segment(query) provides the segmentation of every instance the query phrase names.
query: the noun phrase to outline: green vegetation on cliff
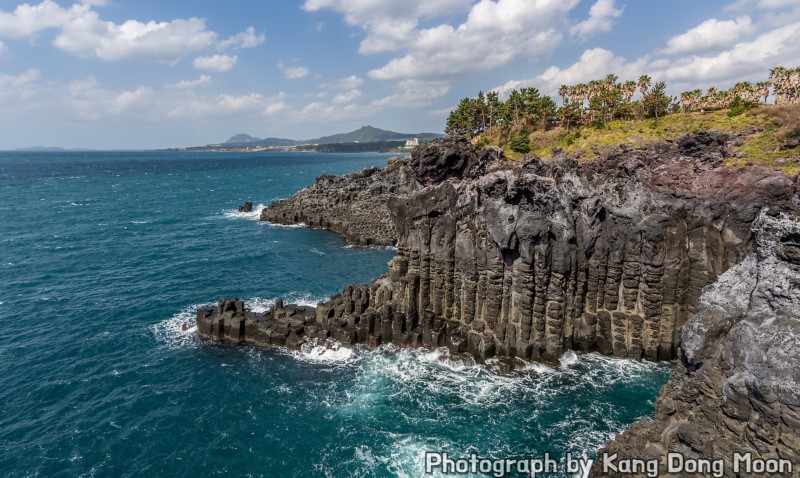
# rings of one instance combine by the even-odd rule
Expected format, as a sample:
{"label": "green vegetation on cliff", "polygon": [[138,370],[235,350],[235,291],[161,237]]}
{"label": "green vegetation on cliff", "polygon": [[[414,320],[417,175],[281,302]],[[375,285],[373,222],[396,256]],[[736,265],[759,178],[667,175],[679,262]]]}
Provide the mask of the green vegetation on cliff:
{"label": "green vegetation on cliff", "polygon": [[[558,90],[562,100],[560,108],[550,97],[543,95],[535,87],[512,91],[504,103],[496,92],[480,93],[476,99],[465,98],[447,119],[447,133],[470,138],[476,145],[496,145],[501,147],[511,159],[519,160],[528,151],[546,159],[552,157],[555,148],[590,159],[602,154],[603,150],[623,144],[639,145],[658,140],[674,139],[688,133],[705,130],[719,131],[739,135],[741,139],[728,163],[735,168],[752,163],[794,174],[800,171],[800,68],[790,69],[778,67],[770,71],[770,82],[751,83],[742,81],[726,92],[710,87],[705,94],[700,90],[687,91],[678,98],[666,95],[666,84],[644,75],[636,81],[619,82],[615,75],[573,86],[564,85]],[[776,106],[766,106],[770,96],[774,97]]]}

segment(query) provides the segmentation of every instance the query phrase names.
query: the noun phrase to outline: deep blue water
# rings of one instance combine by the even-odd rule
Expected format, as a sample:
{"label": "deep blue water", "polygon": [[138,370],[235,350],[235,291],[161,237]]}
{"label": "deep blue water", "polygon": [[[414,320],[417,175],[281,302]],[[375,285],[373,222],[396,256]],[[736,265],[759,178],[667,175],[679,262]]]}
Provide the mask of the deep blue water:
{"label": "deep blue water", "polygon": [[531,365],[530,375],[500,376],[480,368],[446,365],[438,352],[387,350],[291,353],[230,347],[202,342],[181,326],[192,321],[195,307],[226,297],[243,297],[256,309],[278,297],[312,303],[336,293],[346,284],[365,282],[383,273],[392,250],[350,248],[333,233],[261,224],[254,215],[233,212],[246,199],[260,205],[293,194],[323,173],[340,174],[386,163],[387,155],[111,153],[26,154],[0,153],[0,316],[4,325],[0,340],[0,476],[170,476],[359,477],[422,476],[423,452],[441,450],[460,457],[474,451],[485,457],[538,457],[547,450],[558,455],[571,451],[590,455],[616,432],[652,412],[655,398],[672,367],[592,356],[582,356],[579,370]]}

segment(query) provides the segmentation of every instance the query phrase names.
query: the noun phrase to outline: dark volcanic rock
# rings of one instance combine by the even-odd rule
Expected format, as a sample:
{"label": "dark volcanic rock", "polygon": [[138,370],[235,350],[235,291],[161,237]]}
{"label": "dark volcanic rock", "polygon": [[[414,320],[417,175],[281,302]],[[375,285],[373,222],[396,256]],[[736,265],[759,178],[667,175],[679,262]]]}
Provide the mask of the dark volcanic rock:
{"label": "dark volcanic rock", "polygon": [[253,203],[251,202],[245,202],[245,204],[241,206],[239,206],[238,211],[242,213],[249,213],[253,211]]}
{"label": "dark volcanic rock", "polygon": [[299,192],[288,199],[274,202],[262,211],[261,220],[281,224],[305,224],[312,227],[327,229],[340,233],[352,244],[359,245],[394,246],[398,239],[398,231],[390,210],[390,202],[396,202],[399,197],[407,197],[413,192],[426,186],[439,183],[448,178],[460,178],[477,177],[503,157],[502,151],[497,148],[484,148],[476,153],[470,143],[463,139],[446,138],[422,145],[413,151],[410,160],[392,159],[383,171],[373,168],[341,177],[325,175],[319,177],[315,184]]}
{"label": "dark volcanic rock", "polygon": [[[752,223],[763,208],[790,209],[796,180],[777,173],[724,169],[728,136],[702,132],[675,143],[656,143],[644,149],[620,149],[593,163],[581,163],[563,156],[545,164],[532,156],[520,165],[499,162],[495,151],[474,152],[466,141],[447,138],[416,148],[410,160],[396,160],[384,171],[368,170],[341,178],[325,176],[291,199],[272,205],[263,212],[266,220],[280,219],[283,214],[336,230],[345,229],[354,243],[382,243],[375,231],[382,230],[397,240],[398,252],[386,275],[369,286],[351,287],[317,311],[317,325],[345,344],[447,347],[454,353],[467,352],[482,361],[495,355],[530,359],[557,359],[565,350],[594,351],[630,358],[671,359],[678,357],[681,327],[692,318],[703,288],[752,253]],[[329,222],[329,214],[338,214],[336,223]],[[787,257],[796,253],[787,245]]]}
{"label": "dark volcanic rock", "polygon": [[484,171],[487,163],[502,158],[502,151],[495,148],[485,148],[477,154],[470,142],[460,137],[447,137],[440,140],[422,145],[414,149],[411,155],[410,165],[417,180],[424,185],[437,184],[449,178],[457,178],[461,179],[475,177]]}
{"label": "dark volcanic rock", "polygon": [[410,169],[402,160],[393,159],[384,171],[373,168],[341,177],[330,175],[323,175],[318,178],[315,184],[299,192],[288,199],[274,202],[262,211],[261,220],[279,224],[305,224],[312,227],[327,229],[340,233],[352,244],[367,246],[394,246],[397,240],[397,232],[387,206],[389,199],[399,194],[407,194],[418,186]]}
{"label": "dark volcanic rock", "polygon": [[[641,422],[607,448],[630,457],[679,450],[709,458],[740,449],[757,451],[761,457],[782,456],[797,459],[800,397],[798,382],[798,306],[800,242],[798,179],[753,168],[732,170],[723,166],[733,140],[723,134],[699,133],[675,142],[655,143],[647,147],[610,150],[599,161],[579,162],[560,153],[549,163],[532,156],[521,163],[501,163],[497,150],[474,151],[466,142],[449,138],[418,147],[410,159],[393,161],[384,171],[370,170],[340,178],[324,175],[311,187],[264,210],[262,220],[300,222],[343,232],[351,242],[373,244],[397,242],[398,252],[385,275],[369,285],[352,286],[315,309],[278,305],[266,314],[239,313],[239,305],[198,310],[198,329],[203,337],[258,344],[297,347],[305,341],[335,340],[344,345],[446,348],[454,357],[466,354],[505,370],[521,359],[554,360],[568,350],[591,351],[637,359],[681,359],[675,377],[662,391],[655,424]],[[303,322],[288,320],[296,314]]]}
{"label": "dark volcanic rock", "polygon": [[[670,452],[679,452],[687,458],[720,459],[725,461],[726,476],[750,476],[746,473],[735,474],[732,461],[735,453],[750,454],[755,459],[786,459],[797,467],[800,462],[800,265],[784,253],[794,249],[800,237],[800,218],[791,212],[774,217],[763,213],[753,225],[756,252],[729,270],[703,292],[694,315],[682,330],[681,359],[672,379],[658,397],[654,422],[643,420],[608,444],[599,454],[617,455],[620,461],[628,458],[662,459]],[[602,463],[597,463],[593,476],[631,476],[617,473],[602,473]],[[773,474],[769,476],[798,476],[793,474]]]}

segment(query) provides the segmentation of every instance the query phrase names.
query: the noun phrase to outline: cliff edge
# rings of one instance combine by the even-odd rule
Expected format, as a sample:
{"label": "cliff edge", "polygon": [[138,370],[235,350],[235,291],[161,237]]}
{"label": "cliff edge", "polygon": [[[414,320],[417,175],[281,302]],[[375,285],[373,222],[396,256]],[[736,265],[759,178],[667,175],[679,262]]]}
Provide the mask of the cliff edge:
{"label": "cliff edge", "polygon": [[594,351],[632,359],[679,360],[675,375],[659,396],[655,421],[639,423],[607,445],[607,451],[638,458],[678,450],[704,457],[721,457],[737,449],[751,450],[759,456],[797,458],[800,391],[797,386],[800,236],[798,178],[754,166],[734,169],[723,164],[740,139],[727,134],[704,132],[633,148],[622,146],[595,160],[581,162],[556,150],[551,162],[531,157],[520,163],[503,162],[501,151],[489,147],[477,152],[464,140],[448,138],[415,148],[410,158],[393,161],[384,171],[370,170],[343,178],[321,177],[315,185],[265,209],[261,218],[279,222],[301,222],[338,231],[359,245],[396,243],[398,252],[385,275],[369,285],[353,286],[315,308],[277,305],[261,315],[248,311],[240,300],[222,301],[217,307],[198,310],[198,331],[202,337],[241,343],[295,347],[333,339],[345,345],[428,347],[447,347],[453,353],[469,354],[480,362],[496,356],[508,361],[554,359],[567,350]]}

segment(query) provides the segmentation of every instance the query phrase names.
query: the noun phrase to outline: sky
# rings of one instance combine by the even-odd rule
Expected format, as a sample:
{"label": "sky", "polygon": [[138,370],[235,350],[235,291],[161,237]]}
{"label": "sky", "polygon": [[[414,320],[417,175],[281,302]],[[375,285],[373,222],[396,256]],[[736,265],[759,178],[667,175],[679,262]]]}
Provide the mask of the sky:
{"label": "sky", "polygon": [[0,149],[40,146],[104,149],[149,149],[221,143],[237,133],[302,140],[349,131],[368,125],[405,133],[442,132],[449,111],[464,97],[474,97],[478,91],[497,91],[506,96],[514,88],[534,86],[555,98],[559,85],[584,82],[614,73],[624,81],[645,74],[667,83],[669,94],[712,86],[727,88],[739,81],[765,81],[772,66],[800,67],[800,0],[229,0],[225,2],[197,0],[35,0],[28,3],[0,0]]}

